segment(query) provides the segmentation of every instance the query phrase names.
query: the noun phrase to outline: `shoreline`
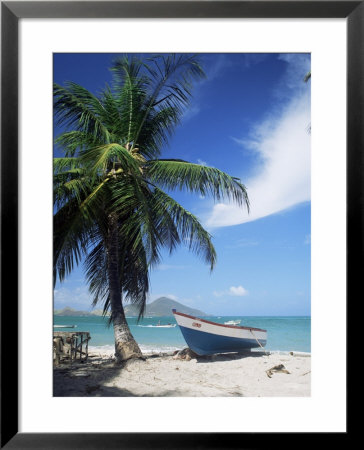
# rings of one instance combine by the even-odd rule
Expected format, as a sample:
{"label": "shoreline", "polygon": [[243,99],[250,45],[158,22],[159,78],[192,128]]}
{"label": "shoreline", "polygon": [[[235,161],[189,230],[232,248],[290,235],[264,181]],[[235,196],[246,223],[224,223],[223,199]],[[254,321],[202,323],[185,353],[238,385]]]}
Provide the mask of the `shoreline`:
{"label": "shoreline", "polygon": [[311,383],[311,356],[302,352],[293,352],[281,353],[254,351],[241,354],[222,354],[193,358],[189,360],[177,359],[171,353],[145,353],[145,360],[134,360],[126,362],[122,367],[114,364],[113,351],[94,352],[90,349],[88,362],[76,362],[72,364],[65,362],[54,368],[54,397],[85,397],[89,396],[106,397],[124,397],[128,396],[141,397],[278,397],[310,397]]}
{"label": "shoreline", "polygon": [[[174,347],[162,348],[147,348],[141,345],[142,354],[146,356],[162,354],[166,356],[172,356],[177,351],[181,351],[184,347]],[[109,356],[114,356],[114,345],[110,345],[106,345],[96,346],[89,346],[89,354],[93,354]],[[298,350],[266,350],[267,354],[272,354],[287,355],[302,356],[311,357],[311,352],[302,351]],[[256,348],[251,350],[252,353],[265,353],[260,348]]]}

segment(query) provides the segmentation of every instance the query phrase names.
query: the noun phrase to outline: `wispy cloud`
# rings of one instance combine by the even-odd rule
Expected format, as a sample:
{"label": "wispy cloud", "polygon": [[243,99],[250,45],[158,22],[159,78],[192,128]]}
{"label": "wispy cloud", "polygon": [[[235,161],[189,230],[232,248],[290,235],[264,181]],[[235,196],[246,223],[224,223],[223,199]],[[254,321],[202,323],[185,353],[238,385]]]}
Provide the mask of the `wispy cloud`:
{"label": "wispy cloud", "polygon": [[310,69],[310,56],[307,54],[301,54],[283,53],[278,56],[278,59],[287,63],[286,70],[285,74],[281,81],[279,88],[283,86],[292,90],[295,91],[304,89],[305,84],[303,83],[304,77]]}
{"label": "wispy cloud", "polygon": [[203,59],[203,67],[206,77],[194,83],[193,96],[193,101],[185,110],[182,117],[182,121],[186,122],[192,118],[199,114],[202,108],[201,104],[199,100],[201,95],[201,90],[205,84],[210,82],[221,76],[226,69],[231,65],[228,55],[224,54],[206,54]]}
{"label": "wispy cloud", "polygon": [[248,53],[244,55],[244,67],[247,69],[251,67],[264,61],[268,56],[268,54],[264,53]]}
{"label": "wispy cloud", "polygon": [[[210,228],[233,225],[252,221],[284,210],[293,206],[310,200],[310,135],[307,131],[307,125],[310,121],[310,96],[308,87],[301,80],[302,86],[297,92],[284,106],[279,106],[261,123],[254,128],[250,136],[239,141],[244,148],[257,153],[259,157],[259,163],[255,170],[255,174],[243,182],[247,186],[251,207],[251,213],[232,204],[222,203],[215,204],[206,221],[206,226]],[[305,73],[305,68],[291,68],[289,73]],[[303,63],[300,59],[299,66]]]}
{"label": "wispy cloud", "polygon": [[185,122],[196,116],[198,113],[199,115],[200,109],[201,109],[199,105],[195,104],[191,104],[186,108],[185,109],[182,116],[182,121]]}
{"label": "wispy cloud", "polygon": [[206,161],[202,160],[199,158],[197,160],[197,164],[204,166],[207,166],[208,165]]}
{"label": "wispy cloud", "polygon": [[213,294],[216,297],[228,296],[241,297],[248,295],[248,291],[242,286],[240,285],[236,287],[235,286],[231,286],[228,290],[220,291],[214,291]]}
{"label": "wispy cloud", "polygon": [[205,65],[204,66],[204,70],[206,74],[206,79],[199,83],[204,83],[204,81],[211,81],[221,76],[226,69],[231,66],[231,62],[228,54],[218,53],[214,54],[209,54],[205,55],[204,60]]}
{"label": "wispy cloud", "polygon": [[82,308],[92,309],[92,300],[89,292],[87,286],[76,287],[76,288],[71,289],[63,286],[54,290],[54,305],[56,309],[62,307],[68,306],[73,308],[77,308],[84,307]]}

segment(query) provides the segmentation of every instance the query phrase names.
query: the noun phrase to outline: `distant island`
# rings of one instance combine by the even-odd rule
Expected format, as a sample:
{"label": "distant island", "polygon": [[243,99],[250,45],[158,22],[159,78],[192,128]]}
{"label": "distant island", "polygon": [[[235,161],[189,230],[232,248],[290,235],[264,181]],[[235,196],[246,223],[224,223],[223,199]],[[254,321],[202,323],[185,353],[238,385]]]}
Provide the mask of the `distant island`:
{"label": "distant island", "polygon": [[76,310],[72,308],[68,307],[66,307],[60,310],[54,310],[54,315],[57,316],[86,316],[84,317],[91,316],[102,316],[103,311],[101,309],[89,311],[84,311]]}
{"label": "distant island", "polygon": [[[146,310],[144,316],[160,317],[167,316],[172,316],[172,309],[175,309],[180,312],[195,316],[207,316],[208,314],[199,310],[191,308],[167,297],[161,297],[146,306]],[[54,310],[54,316],[102,316],[102,310],[82,311],[73,309],[69,307],[66,307],[61,310]],[[135,305],[128,304],[124,306],[125,315],[129,317],[134,317],[138,316],[138,311]]]}

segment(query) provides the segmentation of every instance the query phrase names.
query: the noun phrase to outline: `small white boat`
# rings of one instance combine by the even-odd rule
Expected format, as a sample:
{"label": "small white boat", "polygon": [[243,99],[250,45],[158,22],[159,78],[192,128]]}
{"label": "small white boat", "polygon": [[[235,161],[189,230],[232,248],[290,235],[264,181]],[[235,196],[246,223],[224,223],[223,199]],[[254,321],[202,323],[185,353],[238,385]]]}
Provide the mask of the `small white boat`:
{"label": "small white boat", "polygon": [[176,324],[170,324],[172,323],[164,324],[165,325],[160,324],[160,320],[155,326],[160,328],[161,327],[167,328],[171,328],[176,326]]}
{"label": "small white boat", "polygon": [[226,325],[239,325],[241,322],[241,320],[231,320],[223,323]]}
{"label": "small white boat", "polygon": [[76,325],[53,325],[54,328],[75,328],[78,326]]}

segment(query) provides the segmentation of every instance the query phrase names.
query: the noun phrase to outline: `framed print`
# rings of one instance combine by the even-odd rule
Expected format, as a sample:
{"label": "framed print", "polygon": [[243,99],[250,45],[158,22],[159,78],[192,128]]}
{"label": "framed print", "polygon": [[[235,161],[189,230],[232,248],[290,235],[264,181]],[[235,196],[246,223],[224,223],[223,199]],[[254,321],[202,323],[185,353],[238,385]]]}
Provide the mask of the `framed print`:
{"label": "framed print", "polygon": [[[338,433],[347,437],[346,347],[347,333],[347,303],[356,293],[356,285],[362,271],[362,242],[363,48],[364,7],[362,1],[286,1],[197,1],[25,2],[1,2],[2,79],[1,148],[1,388],[1,446],[7,448],[162,448],[226,448],[260,446],[279,439],[279,433],[286,433],[286,439],[309,439],[309,433]],[[88,95],[76,85],[67,85],[74,95],[71,100],[62,84],[70,78],[90,87],[103,61],[112,59],[104,55],[143,55],[143,71],[151,60],[159,70],[149,69],[150,79],[142,78],[132,98],[146,94],[162,67],[150,54],[162,59],[167,72],[175,61],[162,56],[171,53],[179,55],[196,54],[206,61],[211,79],[217,79],[224,70],[225,78],[205,93],[207,116],[202,116],[202,89],[207,87],[200,82],[200,100],[181,118],[195,131],[179,137],[183,165],[191,157],[200,176],[191,175],[190,186],[198,186],[201,202],[209,191],[202,182],[218,172],[216,160],[228,172],[236,164],[221,157],[230,152],[226,149],[193,156],[188,147],[219,142],[222,124],[237,122],[239,127],[255,132],[239,135],[227,127],[225,143],[237,152],[245,152],[244,160],[256,163],[255,170],[266,170],[275,187],[267,185],[259,198],[266,209],[251,214],[257,219],[292,210],[299,204],[307,204],[306,215],[299,215],[283,229],[278,222],[274,225],[284,237],[278,246],[268,225],[266,237],[272,241],[270,266],[261,247],[259,262],[254,261],[258,240],[234,234],[233,225],[244,222],[221,200],[216,180],[209,185],[219,202],[206,221],[208,232],[221,226],[229,227],[229,239],[216,241],[222,255],[246,255],[245,273],[255,263],[257,268],[248,286],[241,278],[232,279],[233,268],[221,275],[228,282],[209,286],[209,292],[196,292],[195,302],[183,295],[192,312],[174,312],[175,321],[151,316],[140,331],[142,337],[153,334],[159,350],[178,346],[173,337],[179,326],[188,345],[197,355],[216,354],[215,348],[195,341],[196,333],[184,333],[182,328],[208,326],[216,347],[224,327],[224,344],[240,328],[252,334],[243,344],[284,355],[273,364],[260,358],[265,378],[235,384],[226,396],[213,393],[205,359],[195,359],[189,385],[200,383],[201,396],[191,388],[188,396],[170,381],[161,380],[160,394],[150,390],[141,370],[133,372],[133,392],[130,384],[84,384],[89,395],[77,395],[72,380],[90,377],[85,363],[79,362],[80,371],[58,370],[57,376],[72,387],[68,390],[55,390],[52,378],[53,357],[50,344],[53,309],[52,237],[55,232],[51,189],[53,140],[67,145],[67,157],[75,158],[67,127],[79,113],[74,97]],[[114,208],[121,186],[115,181],[121,172],[130,174],[132,164],[123,152],[140,153],[137,143],[147,117],[147,113],[133,138],[130,118],[127,140],[99,145],[99,151],[110,151],[113,167],[95,166],[95,148],[81,154],[83,166],[71,167],[74,174],[89,170],[91,183],[105,169],[106,176],[94,192],[81,200],[82,207],[108,184],[116,183],[112,195]],[[207,286],[209,282],[192,271],[187,258],[160,265],[159,279],[164,284],[152,300],[169,295],[169,305],[180,300],[171,289],[179,283],[189,285],[194,276]],[[303,332],[285,320],[286,333],[299,344],[294,348],[267,346],[263,316],[309,316]],[[166,94],[155,98],[150,109],[172,99],[160,120],[169,128],[168,108],[184,105],[190,81],[184,74],[182,80],[167,86]],[[159,167],[145,154],[138,156],[136,175],[149,173],[153,193],[163,194],[154,186],[182,160],[166,159],[169,168]],[[183,224],[181,235],[161,233],[158,220],[152,225],[165,240],[188,241],[194,249],[196,234],[185,232],[193,228],[202,242],[210,244],[209,237],[179,209]],[[253,127],[256,111],[268,96],[267,85],[274,94],[274,106],[259,127]],[[244,71],[260,67],[249,79],[251,88],[239,91],[236,82],[242,76],[235,63],[244,54]],[[306,263],[293,257],[280,266],[286,255],[295,255],[290,234],[299,228],[303,234],[300,243]],[[239,117],[232,100],[234,88],[249,102],[246,117]],[[62,336],[62,327],[81,329],[82,324],[64,314],[53,322]],[[289,285],[299,300],[277,295],[262,278],[273,284]],[[65,287],[54,296],[54,308],[76,307],[66,301],[72,289]],[[211,317],[196,318],[201,309],[197,294],[211,296]],[[124,217],[122,232],[132,241],[136,227],[146,227],[145,222],[130,222]],[[235,312],[238,300],[256,317],[245,324]],[[312,313],[312,385],[307,380],[311,375],[311,345],[301,347],[299,332],[310,336]],[[138,264],[126,263],[132,274],[125,289],[134,284],[143,258],[139,255]],[[287,91],[305,93],[296,103],[297,117],[287,101]],[[113,100],[107,87],[97,100],[105,111]],[[274,208],[274,192],[285,189],[287,202]],[[302,351],[304,362],[288,361],[288,350]],[[134,65],[119,59],[112,70],[136,70]],[[300,159],[298,147],[312,144],[311,158]],[[287,376],[289,389],[280,391],[276,379]],[[89,266],[94,281],[101,277],[94,259]],[[302,122],[300,139],[288,139],[294,128]],[[272,125],[283,110],[286,116],[280,129]],[[104,335],[90,344],[104,346],[110,343]],[[87,355],[89,348],[75,346],[74,355]],[[89,124],[96,107],[94,102],[84,122]],[[226,175],[224,189],[232,189],[233,179]],[[148,139],[162,139],[158,126]],[[56,84],[56,103],[52,104],[52,81]],[[61,276],[71,264],[66,258],[60,270]],[[213,308],[213,302],[225,307],[223,315]],[[104,136],[118,135],[113,124]],[[298,280],[304,279],[309,287],[304,293]],[[182,386],[183,367],[175,365]],[[275,159],[263,149],[277,148]],[[200,75],[195,59],[190,73]],[[291,81],[300,67],[299,85]],[[152,197],[150,205],[155,209],[160,197]],[[175,183],[181,187],[189,171]],[[282,67],[291,68],[281,80]],[[310,87],[312,70],[312,100],[306,89]],[[78,291],[81,310],[84,291]],[[281,282],[274,276],[281,266]],[[235,190],[231,197],[238,198],[242,191]],[[140,245],[135,237],[132,253]],[[335,389],[335,408],[330,406]],[[53,107],[61,120],[55,121]],[[155,91],[162,91],[160,80]],[[70,107],[66,113],[56,109]],[[139,208],[132,202],[132,212]],[[112,254],[111,244],[105,254]],[[208,255],[213,266],[212,250]]]}

